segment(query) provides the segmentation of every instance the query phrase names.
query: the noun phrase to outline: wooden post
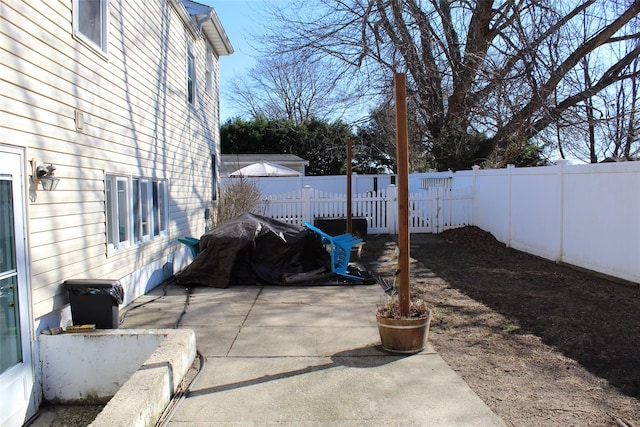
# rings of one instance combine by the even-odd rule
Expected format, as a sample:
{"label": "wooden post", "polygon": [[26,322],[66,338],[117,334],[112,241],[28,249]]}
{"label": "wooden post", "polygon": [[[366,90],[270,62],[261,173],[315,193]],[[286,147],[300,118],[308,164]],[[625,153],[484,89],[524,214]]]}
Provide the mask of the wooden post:
{"label": "wooden post", "polygon": [[399,303],[400,315],[405,317],[409,316],[410,298],[410,288],[409,284],[410,276],[410,244],[409,221],[408,174],[408,137],[406,87],[406,75],[402,73],[396,73],[394,77],[395,87],[396,127],[397,168],[398,208],[398,238],[399,258],[398,262],[399,274],[398,278],[399,288]]}
{"label": "wooden post", "polygon": [[346,232],[351,234],[352,230],[352,167],[351,162],[352,156],[351,145],[351,141],[348,137],[346,151],[347,157],[347,195],[346,218]]}

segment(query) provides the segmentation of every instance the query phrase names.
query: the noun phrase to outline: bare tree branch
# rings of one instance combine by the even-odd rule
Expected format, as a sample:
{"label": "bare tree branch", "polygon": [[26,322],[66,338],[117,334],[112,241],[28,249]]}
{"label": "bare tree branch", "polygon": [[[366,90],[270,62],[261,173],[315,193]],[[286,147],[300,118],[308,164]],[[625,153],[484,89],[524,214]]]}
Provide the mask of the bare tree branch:
{"label": "bare tree branch", "polygon": [[[278,2],[281,6],[276,16],[281,25],[266,39],[274,52],[296,52],[304,58],[333,59],[332,66],[351,67],[369,83],[362,93],[388,98],[392,73],[396,71],[406,72],[409,77],[411,105],[415,109],[416,125],[422,133],[421,143],[430,151],[435,141],[468,136],[477,144],[484,135],[501,150],[514,141],[527,141],[540,135],[545,128],[568,113],[562,129],[584,125],[573,118],[577,112],[573,107],[616,83],[635,76],[626,69],[638,53],[634,48],[619,61],[612,53],[624,50],[624,44],[638,39],[640,0],[568,0],[560,2],[549,0],[318,0],[309,4],[309,8],[291,7],[289,2]],[[583,60],[588,57],[593,68],[588,71],[593,83],[586,89],[580,84]],[[586,37],[582,36],[582,22],[589,18]]]}
{"label": "bare tree branch", "polygon": [[529,130],[529,136],[533,136],[560,117],[562,112],[595,95],[607,87],[619,81],[637,79],[640,75],[640,69],[633,72],[624,74],[621,72],[630,65],[640,54],[640,44],[637,48],[631,51],[621,60],[608,69],[598,81],[582,91],[564,99],[553,108],[549,109],[546,116],[534,122]]}
{"label": "bare tree branch", "polygon": [[[570,69],[574,68],[580,60],[600,46],[607,42],[616,32],[632,19],[636,17],[640,12],[640,0],[636,0],[631,3],[626,11],[611,23],[585,42],[574,51],[553,71],[548,79],[540,89],[539,96],[532,99],[517,113],[515,114],[507,124],[496,133],[494,140],[500,143],[507,134],[521,134],[530,133],[531,129],[529,125],[530,119],[533,115],[534,111],[538,110],[553,92],[558,84]],[[607,73],[609,76],[605,75],[599,81],[603,83],[613,78],[612,74],[621,68],[617,64],[610,68]],[[609,85],[603,84],[602,88]]]}

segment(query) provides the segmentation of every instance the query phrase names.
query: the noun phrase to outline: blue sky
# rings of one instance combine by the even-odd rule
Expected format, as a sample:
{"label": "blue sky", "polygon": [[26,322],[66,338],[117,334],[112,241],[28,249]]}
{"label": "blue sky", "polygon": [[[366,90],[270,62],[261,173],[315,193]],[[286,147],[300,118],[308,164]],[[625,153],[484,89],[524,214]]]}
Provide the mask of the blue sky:
{"label": "blue sky", "polygon": [[234,49],[234,54],[220,58],[221,107],[220,118],[222,123],[232,117],[236,116],[240,113],[233,108],[232,104],[229,100],[227,88],[229,80],[235,76],[244,73],[256,64],[255,57],[257,53],[251,40],[251,33],[260,30],[258,15],[266,3],[266,0],[195,0],[214,8],[229,38]]}
{"label": "blue sky", "polygon": [[[230,102],[228,89],[230,80],[237,76],[245,73],[256,65],[256,57],[258,53],[254,46],[260,42],[252,40],[253,34],[260,33],[267,28],[264,24],[266,6],[280,0],[195,0],[214,8],[229,38],[234,49],[234,54],[220,58],[220,116],[221,124],[241,113]],[[359,119],[369,113],[367,105],[359,107],[354,107],[351,113],[352,119]],[[342,117],[348,121],[348,118]]]}

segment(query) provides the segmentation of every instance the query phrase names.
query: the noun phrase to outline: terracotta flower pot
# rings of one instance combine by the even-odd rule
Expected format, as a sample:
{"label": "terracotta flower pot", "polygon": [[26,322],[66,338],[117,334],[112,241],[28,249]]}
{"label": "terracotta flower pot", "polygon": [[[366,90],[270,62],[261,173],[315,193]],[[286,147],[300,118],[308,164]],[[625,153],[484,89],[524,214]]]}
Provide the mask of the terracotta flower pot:
{"label": "terracotta flower pot", "polygon": [[378,328],[381,340],[382,346],[386,351],[397,353],[417,353],[423,350],[428,340],[428,335],[431,318],[431,310],[429,310],[427,316],[418,318],[392,318],[376,315]]}

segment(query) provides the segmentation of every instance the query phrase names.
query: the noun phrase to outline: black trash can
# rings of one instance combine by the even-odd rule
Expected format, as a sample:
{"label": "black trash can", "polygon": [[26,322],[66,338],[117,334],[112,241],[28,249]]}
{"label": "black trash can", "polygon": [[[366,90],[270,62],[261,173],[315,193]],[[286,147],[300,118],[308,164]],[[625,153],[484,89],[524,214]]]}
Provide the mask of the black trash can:
{"label": "black trash can", "polygon": [[64,281],[64,285],[68,291],[71,308],[72,317],[74,325],[95,324],[97,329],[114,329],[118,328],[119,322],[119,306],[123,301],[123,289],[118,280],[102,279],[77,279]]}

